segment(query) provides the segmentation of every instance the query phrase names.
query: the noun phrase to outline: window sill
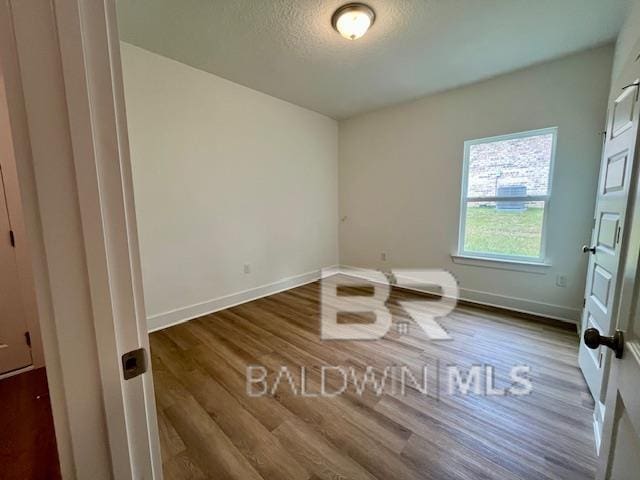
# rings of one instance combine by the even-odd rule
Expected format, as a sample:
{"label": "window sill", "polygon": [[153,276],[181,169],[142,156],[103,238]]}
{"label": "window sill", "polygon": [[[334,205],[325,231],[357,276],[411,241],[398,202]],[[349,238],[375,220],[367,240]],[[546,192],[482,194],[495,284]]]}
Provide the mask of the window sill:
{"label": "window sill", "polygon": [[523,260],[518,260],[504,259],[452,254],[451,257],[454,263],[473,266],[506,270],[516,271],[539,274],[546,274],[552,264],[545,262],[531,262]]}

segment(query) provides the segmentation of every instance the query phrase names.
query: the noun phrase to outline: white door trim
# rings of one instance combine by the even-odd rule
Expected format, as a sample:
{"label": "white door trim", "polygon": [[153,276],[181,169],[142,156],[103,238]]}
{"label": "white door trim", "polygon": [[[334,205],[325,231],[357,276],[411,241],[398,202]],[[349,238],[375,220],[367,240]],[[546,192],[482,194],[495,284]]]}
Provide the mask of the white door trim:
{"label": "white door trim", "polygon": [[32,256],[44,348],[63,478],[88,478],[149,479],[162,477],[151,372],[126,382],[122,378],[120,354],[138,347],[148,348],[127,138],[114,1],[52,0],[41,2],[4,1],[0,3],[0,50],[19,180]]}
{"label": "white door trim", "polygon": [[75,165],[91,292],[93,303],[103,386],[119,384],[113,391],[121,390],[122,398],[105,396],[105,405],[115,478],[149,478],[155,470],[159,479],[161,474],[153,382],[148,357],[149,373],[128,382],[122,379],[120,358],[125,352],[142,347],[149,353],[149,342],[142,290],[142,282],[125,111],[121,64],[114,2],[70,2],[66,0],[55,0],[61,54],[66,88]]}

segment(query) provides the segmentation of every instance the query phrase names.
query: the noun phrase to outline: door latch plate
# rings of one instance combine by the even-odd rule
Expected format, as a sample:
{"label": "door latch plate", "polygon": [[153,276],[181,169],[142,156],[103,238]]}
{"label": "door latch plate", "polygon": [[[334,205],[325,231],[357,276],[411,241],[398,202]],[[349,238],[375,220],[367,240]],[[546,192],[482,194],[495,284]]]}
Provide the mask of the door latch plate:
{"label": "door latch plate", "polygon": [[146,353],[143,347],[129,352],[122,355],[123,379],[128,380],[134,378],[146,372],[147,370],[147,364]]}

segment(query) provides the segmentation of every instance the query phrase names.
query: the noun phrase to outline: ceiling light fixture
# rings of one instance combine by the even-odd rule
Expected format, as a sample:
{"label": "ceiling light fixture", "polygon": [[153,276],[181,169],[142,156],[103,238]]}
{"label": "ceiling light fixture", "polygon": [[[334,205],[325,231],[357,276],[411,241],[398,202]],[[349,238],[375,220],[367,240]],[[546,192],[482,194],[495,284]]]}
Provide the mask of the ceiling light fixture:
{"label": "ceiling light fixture", "polygon": [[372,8],[367,5],[360,3],[349,3],[337,9],[332,16],[332,25],[342,36],[350,40],[354,40],[363,36],[373,24],[375,20],[375,13]]}

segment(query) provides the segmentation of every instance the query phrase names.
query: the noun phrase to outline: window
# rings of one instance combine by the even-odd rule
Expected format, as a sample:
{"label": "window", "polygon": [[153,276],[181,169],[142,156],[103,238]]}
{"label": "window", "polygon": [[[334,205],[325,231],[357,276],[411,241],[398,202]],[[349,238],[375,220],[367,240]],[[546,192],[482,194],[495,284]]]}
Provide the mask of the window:
{"label": "window", "polygon": [[557,127],[469,141],[465,142],[459,246],[458,253],[462,256],[469,256],[543,263],[545,255],[545,223],[551,192],[551,176],[555,151]]}

